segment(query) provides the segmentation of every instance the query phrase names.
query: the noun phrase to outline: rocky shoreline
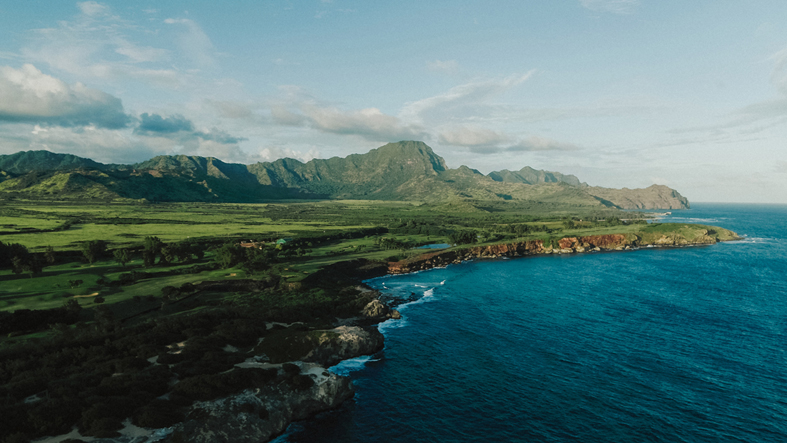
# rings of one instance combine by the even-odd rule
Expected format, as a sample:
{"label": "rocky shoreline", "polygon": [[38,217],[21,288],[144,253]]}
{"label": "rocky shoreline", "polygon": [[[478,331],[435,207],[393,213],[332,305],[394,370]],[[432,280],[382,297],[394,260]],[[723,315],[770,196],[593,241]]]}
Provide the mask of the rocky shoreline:
{"label": "rocky shoreline", "polygon": [[[399,319],[399,313],[376,298],[366,306],[359,317],[341,320],[337,323],[352,325],[365,325],[367,329],[356,326],[341,326],[322,335],[313,351],[302,358],[303,362],[314,361],[328,363],[323,366],[312,366],[299,362],[302,372],[310,374],[316,381],[315,386],[305,391],[293,391],[259,390],[255,392],[246,391],[238,396],[194,406],[212,411],[209,421],[187,421],[177,427],[192,437],[188,441],[207,443],[222,441],[264,441],[284,431],[291,422],[304,419],[319,412],[335,408],[353,396],[354,389],[348,378],[329,373],[324,368],[343,360],[373,353],[383,349],[383,335],[373,326],[389,318]],[[622,251],[650,247],[678,247],[713,244],[740,238],[727,230],[720,235],[708,230],[703,230],[691,240],[671,233],[647,239],[634,234],[613,234],[562,238],[546,246],[543,239],[455,249],[423,254],[411,259],[389,263],[385,266],[374,266],[368,262],[356,260],[348,263],[354,269],[346,269],[338,263],[331,271],[333,275],[344,274],[360,279],[415,272],[481,258],[487,259],[554,254],[568,254],[610,251]],[[243,401],[254,406],[245,406],[250,410],[277,410],[276,417],[263,420],[234,412]],[[349,329],[368,331],[366,338],[346,334]],[[340,330],[346,333],[332,338],[327,338]],[[361,285],[356,288],[362,291],[369,291],[368,287]]]}
{"label": "rocky shoreline", "polygon": [[[355,390],[350,378],[330,373],[327,368],[347,359],[373,354],[383,349],[384,338],[374,325],[390,318],[399,319],[399,313],[375,299],[366,305],[358,317],[338,320],[339,326],[332,329],[295,331],[279,337],[294,353],[284,356],[258,354],[237,365],[241,368],[257,368],[275,371],[281,382],[254,389],[248,389],[239,394],[215,400],[195,403],[187,412],[185,421],[173,426],[170,442],[216,443],[220,442],[255,443],[267,441],[284,432],[289,424],[337,407],[354,396]],[[256,349],[265,351],[264,338]],[[368,292],[367,288],[359,287],[364,292]]]}
{"label": "rocky shoreline", "polygon": [[722,241],[728,241],[740,239],[736,234],[720,236],[703,229],[697,237],[690,239],[677,235],[662,235],[653,239],[645,239],[635,234],[613,234],[573,237],[565,237],[555,241],[555,245],[545,244],[545,240],[533,240],[447,250],[424,254],[417,257],[388,264],[388,274],[405,274],[459,263],[480,258],[520,257],[553,254],[568,254],[611,251],[620,251],[644,248],[661,247],[679,247],[715,244]]}
{"label": "rocky shoreline", "polygon": [[257,368],[276,371],[276,376],[283,381],[268,384],[260,388],[246,390],[239,394],[211,401],[197,402],[190,407],[185,421],[174,426],[171,438],[172,442],[212,443],[219,442],[256,443],[268,440],[284,432],[290,423],[307,418],[317,413],[335,408],[354,396],[354,387],[349,377],[333,374],[325,369],[343,360],[377,352],[383,348],[383,335],[375,329],[356,326],[340,326],[331,330],[307,331],[293,336],[294,346],[300,348],[304,345],[315,346],[290,362],[272,363],[259,360],[270,360],[257,355],[238,365],[242,368]]}
{"label": "rocky shoreline", "polygon": [[549,241],[535,240],[458,248],[426,253],[410,259],[382,264],[361,259],[337,263],[323,270],[324,277],[337,282],[355,282],[360,297],[370,300],[356,317],[336,320],[334,329],[315,330],[269,325],[279,335],[268,343],[280,343],[277,348],[267,347],[263,338],[247,360],[232,371],[254,369],[266,372],[274,382],[247,389],[237,394],[213,400],[196,402],[187,409],[185,420],[169,428],[108,439],[90,439],[96,442],[129,443],[163,441],[176,443],[261,442],[268,441],[284,432],[290,423],[308,418],[318,413],[336,408],[354,396],[355,391],[350,378],[330,373],[327,368],[345,360],[378,352],[384,348],[384,338],[375,325],[388,319],[400,319],[400,314],[380,299],[381,294],[360,283],[361,280],[387,275],[404,274],[480,259],[630,250],[651,247],[678,247],[713,244],[740,238],[730,231],[702,230],[690,240],[674,233],[646,238],[633,234],[618,234],[566,237]]}

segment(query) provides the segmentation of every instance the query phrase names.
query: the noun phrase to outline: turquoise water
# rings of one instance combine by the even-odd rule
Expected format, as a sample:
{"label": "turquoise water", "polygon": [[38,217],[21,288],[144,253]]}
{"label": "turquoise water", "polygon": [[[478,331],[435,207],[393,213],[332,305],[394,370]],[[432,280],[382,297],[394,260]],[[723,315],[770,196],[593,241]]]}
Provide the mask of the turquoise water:
{"label": "turquoise water", "polygon": [[615,442],[652,441],[675,442],[787,442],[787,356],[784,351],[787,326],[787,206],[722,205],[696,204],[694,210],[673,212],[666,220],[720,225],[747,236],[746,240],[703,247],[537,257],[469,263],[415,274],[374,279],[368,283],[396,297],[422,296],[418,301],[400,307],[405,319],[380,325],[386,337],[385,351],[371,358],[350,361],[332,370],[351,375],[357,387],[356,398],[339,409],[293,425],[281,440],[292,442],[465,442],[478,441]]}
{"label": "turquoise water", "polygon": [[444,249],[449,247],[452,245],[445,243],[441,243],[439,244],[433,244],[425,245],[415,248],[416,249]]}

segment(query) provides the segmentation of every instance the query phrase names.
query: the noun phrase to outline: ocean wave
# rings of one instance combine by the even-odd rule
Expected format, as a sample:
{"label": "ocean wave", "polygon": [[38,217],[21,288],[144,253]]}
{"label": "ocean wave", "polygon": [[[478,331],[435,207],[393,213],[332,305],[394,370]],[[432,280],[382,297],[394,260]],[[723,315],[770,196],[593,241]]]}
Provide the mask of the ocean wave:
{"label": "ocean wave", "polygon": [[[405,312],[408,308],[410,306],[418,304],[425,303],[435,300],[434,291],[434,286],[422,293],[422,296],[412,301],[407,302],[397,306],[396,309],[401,313]],[[388,330],[402,328],[407,326],[408,322],[404,314],[401,318],[396,320],[390,319],[378,324],[378,330],[385,335]],[[403,287],[397,288],[403,293],[415,294],[411,291],[412,285],[404,285]],[[441,284],[444,284],[445,279]]]}
{"label": "ocean wave", "polygon": [[725,243],[736,244],[750,244],[771,243],[779,243],[785,239],[774,238],[760,237],[746,237],[744,234],[743,239],[731,241]]}
{"label": "ocean wave", "polygon": [[699,223],[697,222],[704,223],[719,223],[728,219],[722,217],[718,218],[706,218],[684,217],[680,217],[666,216],[664,217],[657,217],[657,218],[670,221],[668,222],[682,222]]}
{"label": "ocean wave", "polygon": [[366,364],[371,361],[379,361],[379,358],[375,359],[371,356],[367,355],[341,361],[336,365],[328,368],[328,371],[341,376],[346,376],[353,372],[363,369]]}

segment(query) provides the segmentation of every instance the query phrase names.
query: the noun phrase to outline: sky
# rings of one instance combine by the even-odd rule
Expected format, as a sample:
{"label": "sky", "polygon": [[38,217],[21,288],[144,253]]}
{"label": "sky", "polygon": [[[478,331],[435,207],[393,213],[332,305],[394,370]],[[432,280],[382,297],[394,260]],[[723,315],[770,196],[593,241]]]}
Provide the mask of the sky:
{"label": "sky", "polygon": [[33,149],[85,156],[104,163],[134,163],[162,154],[213,156],[227,162],[252,163],[288,157],[305,161],[366,152],[388,142],[423,140],[454,169],[464,164],[484,173],[527,166],[574,175],[593,186],[640,188],[656,183],[672,187],[692,201],[787,203],[787,2],[752,0],[591,0],[379,1],[344,0],[67,2],[0,0],[0,155]]}

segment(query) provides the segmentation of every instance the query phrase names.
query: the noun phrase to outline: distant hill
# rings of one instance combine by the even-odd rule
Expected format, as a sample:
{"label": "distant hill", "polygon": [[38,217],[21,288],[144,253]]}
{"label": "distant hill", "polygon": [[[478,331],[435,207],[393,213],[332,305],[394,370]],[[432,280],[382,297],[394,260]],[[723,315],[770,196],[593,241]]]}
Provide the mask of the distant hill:
{"label": "distant hill", "polygon": [[494,171],[489,174],[489,177],[498,182],[515,183],[523,183],[533,185],[543,183],[566,183],[573,186],[578,186],[583,185],[575,175],[565,175],[558,172],[553,172],[541,170],[536,170],[528,166],[524,166],[521,170],[517,171],[501,170],[503,171]]}
{"label": "distant hill", "polygon": [[0,156],[0,198],[79,200],[145,199],[149,201],[254,202],[297,198],[334,199],[413,200],[433,202],[480,201],[519,201],[550,206],[592,206],[631,209],[664,209],[687,208],[689,202],[675,190],[655,185],[645,189],[620,190],[587,186],[574,176],[525,167],[518,171],[498,171],[485,175],[466,166],[448,170],[443,159],[424,143],[415,140],[388,144],[364,154],[354,154],[343,158],[315,159],[305,163],[290,158],[248,165],[229,163],[210,157],[186,156],[160,156],[132,165],[106,165],[68,154],[56,154],[45,151],[32,151]]}
{"label": "distant hill", "polygon": [[688,209],[690,205],[688,200],[675,190],[663,185],[655,185],[642,189],[615,189],[596,187],[588,187],[584,188],[585,192],[613,205],[625,209]]}
{"label": "distant hill", "polygon": [[101,169],[104,165],[87,158],[83,158],[69,154],[60,154],[47,151],[22,151],[9,155],[0,155],[0,170],[4,171],[11,174],[23,174],[36,171],[39,172],[46,171],[78,169],[82,168],[97,169]]}

